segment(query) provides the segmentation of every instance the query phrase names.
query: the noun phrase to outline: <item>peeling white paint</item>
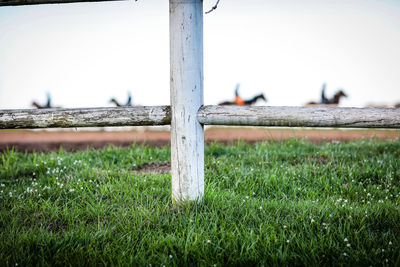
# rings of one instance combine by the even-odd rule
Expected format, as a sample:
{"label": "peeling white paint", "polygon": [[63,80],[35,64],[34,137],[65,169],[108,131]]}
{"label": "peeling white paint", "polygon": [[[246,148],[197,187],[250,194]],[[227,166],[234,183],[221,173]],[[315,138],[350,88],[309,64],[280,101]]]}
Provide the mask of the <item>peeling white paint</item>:
{"label": "peeling white paint", "polygon": [[172,198],[175,203],[186,201],[200,200],[204,193],[204,135],[203,126],[197,121],[197,113],[199,109],[203,104],[203,9],[201,0],[170,0],[170,41],[171,109],[172,113],[171,124],[171,161],[172,183]]}

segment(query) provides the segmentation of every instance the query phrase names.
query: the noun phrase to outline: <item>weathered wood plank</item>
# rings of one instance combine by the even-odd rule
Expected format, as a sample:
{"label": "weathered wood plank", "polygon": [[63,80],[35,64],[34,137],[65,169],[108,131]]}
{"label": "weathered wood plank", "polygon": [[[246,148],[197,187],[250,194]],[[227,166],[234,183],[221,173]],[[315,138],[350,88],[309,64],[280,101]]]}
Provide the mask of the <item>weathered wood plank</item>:
{"label": "weathered wood plank", "polygon": [[10,6],[29,5],[48,4],[63,4],[68,3],[87,2],[94,2],[113,1],[123,1],[121,0],[0,0],[0,6]]}
{"label": "weathered wood plank", "polygon": [[[321,127],[344,128],[400,128],[400,109],[388,108],[336,108],[314,107],[267,107],[257,106],[253,107],[225,106],[202,106],[197,115],[200,123],[206,125],[270,126],[295,127]],[[59,109],[31,109],[9,110],[0,110],[0,129],[57,128],[84,127],[125,126],[154,125],[169,125],[171,121],[171,110],[169,106],[136,106],[134,107],[105,108]]]}
{"label": "weathered wood plank", "polygon": [[203,13],[202,0],[170,0],[170,82],[172,117],[171,126],[171,162],[172,184],[172,200],[176,203],[187,201],[200,200],[204,193],[204,135],[203,126],[197,121],[197,114],[198,110],[203,104]]}
{"label": "weathered wood plank", "polygon": [[93,127],[116,126],[163,125],[169,125],[171,120],[170,106],[136,106],[134,107],[106,108],[61,109],[39,109],[5,110],[0,110],[0,129],[35,128],[58,128],[81,127]]}
{"label": "weathered wood plank", "polygon": [[392,108],[344,108],[322,107],[286,107],[264,106],[204,106],[199,111],[198,116],[199,122],[206,125],[270,126],[297,127],[317,127],[350,128],[400,128],[400,109]]}

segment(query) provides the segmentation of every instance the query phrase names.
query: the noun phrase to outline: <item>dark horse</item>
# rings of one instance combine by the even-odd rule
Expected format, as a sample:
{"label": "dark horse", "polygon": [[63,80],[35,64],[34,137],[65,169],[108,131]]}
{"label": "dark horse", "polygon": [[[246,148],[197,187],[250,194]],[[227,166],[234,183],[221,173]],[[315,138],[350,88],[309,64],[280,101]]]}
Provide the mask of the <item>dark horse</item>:
{"label": "dark horse", "polygon": [[113,103],[118,107],[125,107],[132,106],[132,98],[130,93],[128,91],[128,99],[126,104],[122,104],[118,102],[115,98],[111,98],[109,102],[112,103]]}
{"label": "dark horse", "polygon": [[335,105],[339,104],[340,98],[343,97],[347,97],[343,90],[341,90],[337,91],[333,97],[334,98],[328,99],[325,95],[326,84],[323,84],[321,94],[321,101],[319,102],[310,102],[306,104],[309,105],[316,105],[321,104],[325,105],[326,104]]}
{"label": "dark horse", "polygon": [[60,107],[55,107],[51,105],[51,97],[49,93],[46,93],[47,99],[47,101],[45,105],[41,105],[34,101],[30,104],[33,106],[39,109],[52,108],[58,108]]}
{"label": "dark horse", "polygon": [[221,105],[251,105],[255,103],[259,100],[263,100],[263,101],[267,102],[267,100],[263,93],[255,96],[250,99],[246,100],[243,100],[239,95],[238,90],[240,85],[238,84],[235,89],[235,101],[225,101],[218,104]]}

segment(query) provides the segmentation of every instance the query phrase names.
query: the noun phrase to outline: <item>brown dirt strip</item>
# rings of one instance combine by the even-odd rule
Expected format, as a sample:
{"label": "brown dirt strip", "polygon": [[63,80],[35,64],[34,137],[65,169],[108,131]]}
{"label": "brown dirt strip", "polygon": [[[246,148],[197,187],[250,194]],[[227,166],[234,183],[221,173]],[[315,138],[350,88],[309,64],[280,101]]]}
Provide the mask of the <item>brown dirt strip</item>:
{"label": "brown dirt strip", "polygon": [[[162,146],[170,144],[170,131],[153,131],[149,130],[143,131],[54,131],[4,130],[0,130],[0,152],[8,148],[15,147],[19,151],[39,151],[58,150],[61,146],[64,150],[71,151],[86,149],[90,147],[97,149],[110,145],[121,147],[128,147],[135,142],[139,144],[145,143],[154,146]],[[400,130],[353,130],[331,129],[312,129],[296,128],[288,129],[266,128],[255,127],[253,128],[239,128],[226,127],[222,128],[208,128],[205,132],[205,142],[212,142],[217,141],[223,143],[231,143],[238,140],[243,140],[250,143],[253,143],[265,140],[274,140],[279,141],[294,138],[300,139],[304,138],[308,139],[312,142],[319,143],[325,141],[347,141],[372,138],[393,140],[400,138]]]}

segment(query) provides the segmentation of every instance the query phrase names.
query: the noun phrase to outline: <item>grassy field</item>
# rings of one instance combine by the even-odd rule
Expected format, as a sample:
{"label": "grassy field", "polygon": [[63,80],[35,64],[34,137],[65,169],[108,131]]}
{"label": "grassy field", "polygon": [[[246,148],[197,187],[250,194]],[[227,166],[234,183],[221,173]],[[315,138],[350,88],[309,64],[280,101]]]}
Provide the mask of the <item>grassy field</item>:
{"label": "grassy field", "polygon": [[211,266],[234,265],[325,265],[400,266],[400,141],[361,141],[346,143],[334,142],[314,145],[306,141],[289,140],[282,142],[268,142],[251,145],[241,142],[228,146],[212,144],[206,148],[205,195],[201,203],[176,207],[171,204],[171,174],[143,173],[136,171],[150,162],[156,162],[159,167],[170,162],[170,148],[155,148],[134,145],[129,149],[110,148],[69,153],[63,151],[47,153],[18,153],[12,150],[0,155],[0,266],[50,265],[54,266],[131,265],[150,266],[198,265]]}

